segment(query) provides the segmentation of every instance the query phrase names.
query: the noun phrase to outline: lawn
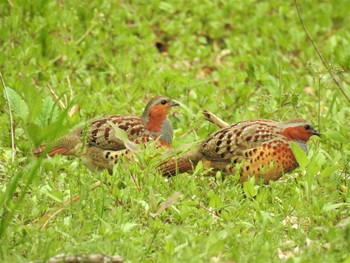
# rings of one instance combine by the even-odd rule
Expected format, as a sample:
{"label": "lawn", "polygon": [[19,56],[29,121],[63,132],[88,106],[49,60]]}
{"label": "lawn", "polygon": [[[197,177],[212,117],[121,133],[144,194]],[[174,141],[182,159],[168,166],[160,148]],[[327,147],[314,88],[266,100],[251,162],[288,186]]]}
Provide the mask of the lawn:
{"label": "lawn", "polygon": [[[0,2],[0,70],[3,80],[0,102],[0,206],[0,262],[43,262],[57,254],[90,254],[121,255],[126,262],[350,262],[350,203],[349,174],[350,136],[349,128],[350,112],[350,74],[350,6],[347,0],[300,1],[300,11],[305,25],[330,69],[325,67],[301,24],[293,1],[225,0],[201,1],[85,1],[5,0]],[[56,156],[52,158],[36,158],[31,151],[37,146],[65,134],[75,126],[95,117],[113,114],[141,114],[148,100],[157,95],[166,95],[182,104],[172,110],[170,116],[174,129],[173,149],[178,154],[218,129],[205,120],[202,111],[209,110],[231,124],[242,120],[262,118],[282,121],[297,117],[311,121],[322,134],[321,138],[310,138],[308,156],[298,154],[299,168],[268,185],[256,184],[251,180],[242,185],[236,176],[224,177],[219,173],[212,177],[205,176],[206,170],[199,164],[192,175],[185,173],[165,180],[156,169],[162,156],[151,147],[138,154],[132,162],[124,159],[117,163],[112,174],[88,171],[79,158]],[[11,152],[11,133],[14,137],[16,153]]]}

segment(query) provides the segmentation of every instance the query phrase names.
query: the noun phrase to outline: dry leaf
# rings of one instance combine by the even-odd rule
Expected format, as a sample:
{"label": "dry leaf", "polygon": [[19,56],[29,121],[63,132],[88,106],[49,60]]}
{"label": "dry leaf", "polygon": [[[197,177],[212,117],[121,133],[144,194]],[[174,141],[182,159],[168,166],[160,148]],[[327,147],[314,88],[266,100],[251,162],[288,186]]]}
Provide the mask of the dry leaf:
{"label": "dry leaf", "polygon": [[181,193],[177,192],[176,192],[169,197],[166,201],[161,203],[156,213],[151,213],[151,216],[154,217],[155,217],[161,214],[164,210],[170,206],[172,206],[177,200],[181,195]]}
{"label": "dry leaf", "polygon": [[315,96],[315,93],[313,88],[311,87],[306,87],[302,90],[307,94],[313,96]]}

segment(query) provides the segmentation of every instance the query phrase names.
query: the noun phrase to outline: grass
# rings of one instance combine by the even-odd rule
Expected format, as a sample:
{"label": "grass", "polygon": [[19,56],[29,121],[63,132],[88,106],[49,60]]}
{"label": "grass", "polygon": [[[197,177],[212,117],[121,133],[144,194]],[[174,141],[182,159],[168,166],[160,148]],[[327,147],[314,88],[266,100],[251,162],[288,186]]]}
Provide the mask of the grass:
{"label": "grass", "polygon": [[[102,253],[110,255],[120,254],[129,262],[350,262],[350,197],[348,168],[349,164],[349,104],[332,81],[302,29],[292,1],[132,1],[39,1],[9,0],[0,2],[0,71],[8,88],[14,120],[16,151],[15,161],[11,162],[11,142],[9,117],[5,97],[1,96],[0,172],[1,238],[0,262],[41,262],[58,253],[77,254]],[[241,186],[235,177],[207,177],[199,165],[194,175],[182,174],[165,181],[155,170],[159,156],[150,149],[143,152],[131,164],[124,160],[116,165],[113,176],[89,171],[76,159],[61,158],[37,159],[31,154],[34,147],[65,133],[75,125],[93,117],[117,113],[141,113],[146,102],[155,95],[166,95],[181,102],[183,106],[173,111],[170,117],[175,131],[174,148],[177,152],[217,129],[205,121],[200,112],[206,108],[231,123],[246,119],[266,118],[284,120],[298,116],[312,121],[323,134],[321,140],[311,139],[309,156],[299,156],[300,168],[267,186],[250,181]],[[300,8],[306,26],[335,75],[349,95],[350,41],[350,7],[346,1],[302,1]],[[79,114],[67,119],[67,113],[75,104],[80,106]],[[80,200],[61,205],[78,195]],[[94,190],[89,187],[97,182],[102,182]],[[51,96],[50,86],[58,98]],[[67,106],[64,110],[58,100]]]}

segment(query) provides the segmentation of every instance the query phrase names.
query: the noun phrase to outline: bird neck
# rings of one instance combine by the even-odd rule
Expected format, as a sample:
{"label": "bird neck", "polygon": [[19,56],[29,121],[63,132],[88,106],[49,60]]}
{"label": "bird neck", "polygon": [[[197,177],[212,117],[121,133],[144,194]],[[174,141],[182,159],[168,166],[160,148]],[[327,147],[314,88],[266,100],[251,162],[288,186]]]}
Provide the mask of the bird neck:
{"label": "bird neck", "polygon": [[287,140],[292,141],[298,141],[306,143],[310,137],[310,134],[306,133],[305,132],[302,127],[286,127],[281,133]]}
{"label": "bird neck", "polygon": [[297,140],[294,140],[294,141],[306,154],[308,151],[308,147],[306,142]]}
{"label": "bird neck", "polygon": [[147,131],[148,130],[157,133],[161,131],[164,122],[167,118],[168,110],[170,108],[163,106],[165,105],[156,105],[149,109],[149,111],[145,111],[145,114],[143,115],[143,119],[145,123]]}
{"label": "bird neck", "polygon": [[301,128],[297,127],[286,127],[281,133],[288,141],[292,141],[296,143],[303,151],[307,153],[308,149],[307,144],[307,142],[310,136],[304,132],[302,132]]}
{"label": "bird neck", "polygon": [[173,137],[173,128],[171,123],[169,119],[165,119],[162,124],[160,131],[156,133],[159,139],[160,145],[162,145],[162,147],[170,147],[172,143]]}

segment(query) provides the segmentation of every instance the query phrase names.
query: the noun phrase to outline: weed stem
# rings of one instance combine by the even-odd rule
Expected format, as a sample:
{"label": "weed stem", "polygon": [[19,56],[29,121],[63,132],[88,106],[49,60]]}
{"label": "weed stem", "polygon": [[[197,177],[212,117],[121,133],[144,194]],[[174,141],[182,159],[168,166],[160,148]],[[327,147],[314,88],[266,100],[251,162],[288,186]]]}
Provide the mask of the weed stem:
{"label": "weed stem", "polygon": [[307,36],[308,37],[317,53],[323,64],[324,65],[331,76],[333,80],[336,85],[347,100],[350,104],[350,99],[348,95],[346,93],[342,86],[335,77],[335,76],[332,71],[328,64],[325,60],[321,53],[312,37],[308,31],[302,19],[298,2],[297,0],[294,0],[295,6],[297,11],[298,17],[303,28]]}

